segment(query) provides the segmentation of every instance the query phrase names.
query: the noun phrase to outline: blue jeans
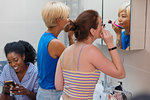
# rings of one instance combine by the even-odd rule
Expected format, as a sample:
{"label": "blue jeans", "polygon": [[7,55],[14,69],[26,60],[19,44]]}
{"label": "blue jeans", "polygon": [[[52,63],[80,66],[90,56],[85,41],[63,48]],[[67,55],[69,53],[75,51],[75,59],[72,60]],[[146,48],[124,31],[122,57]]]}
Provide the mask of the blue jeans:
{"label": "blue jeans", "polygon": [[57,91],[53,89],[48,90],[44,89],[43,89],[40,87],[39,87],[36,98],[36,100],[59,100],[62,94],[62,91]]}

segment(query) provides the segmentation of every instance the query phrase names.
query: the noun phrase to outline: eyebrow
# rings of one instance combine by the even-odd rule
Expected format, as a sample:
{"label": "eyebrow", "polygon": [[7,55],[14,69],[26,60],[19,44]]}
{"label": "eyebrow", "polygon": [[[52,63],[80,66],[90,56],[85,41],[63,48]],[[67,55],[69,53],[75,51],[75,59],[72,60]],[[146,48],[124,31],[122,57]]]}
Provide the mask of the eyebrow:
{"label": "eyebrow", "polygon": [[123,16],[127,16],[127,14],[120,14]]}

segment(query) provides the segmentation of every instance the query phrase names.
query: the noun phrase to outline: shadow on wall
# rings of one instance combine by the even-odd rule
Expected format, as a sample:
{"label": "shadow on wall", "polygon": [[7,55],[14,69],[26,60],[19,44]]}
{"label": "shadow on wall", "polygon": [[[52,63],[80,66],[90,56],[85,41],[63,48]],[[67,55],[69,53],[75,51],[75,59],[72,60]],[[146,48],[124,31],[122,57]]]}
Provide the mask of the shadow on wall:
{"label": "shadow on wall", "polygon": [[150,100],[150,94],[148,93],[141,93],[135,96],[131,99],[129,100]]}
{"label": "shadow on wall", "polygon": [[3,68],[7,63],[7,61],[0,61],[0,75],[1,75]]}

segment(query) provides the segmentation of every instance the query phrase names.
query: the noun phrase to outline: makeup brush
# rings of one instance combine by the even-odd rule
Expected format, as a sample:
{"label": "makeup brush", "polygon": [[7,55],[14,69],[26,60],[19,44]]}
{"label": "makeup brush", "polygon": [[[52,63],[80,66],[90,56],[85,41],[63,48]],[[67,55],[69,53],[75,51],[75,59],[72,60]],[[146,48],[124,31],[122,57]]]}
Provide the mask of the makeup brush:
{"label": "makeup brush", "polygon": [[[125,29],[119,25],[115,23],[114,24],[114,25],[122,29]],[[112,24],[112,21],[110,20],[107,22],[110,24]]]}

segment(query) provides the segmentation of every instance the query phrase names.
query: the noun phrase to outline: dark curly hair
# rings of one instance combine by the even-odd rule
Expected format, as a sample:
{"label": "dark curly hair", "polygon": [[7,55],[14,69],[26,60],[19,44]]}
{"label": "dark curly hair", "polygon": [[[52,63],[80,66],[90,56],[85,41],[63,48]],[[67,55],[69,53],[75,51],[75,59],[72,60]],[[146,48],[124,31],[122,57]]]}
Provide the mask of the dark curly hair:
{"label": "dark curly hair", "polygon": [[65,32],[72,31],[74,31],[76,39],[78,40],[76,41],[81,41],[87,39],[87,37],[88,37],[90,33],[90,29],[92,28],[97,29],[98,23],[98,17],[99,15],[97,11],[91,10],[87,10],[85,11],[84,11],[79,15],[75,21],[71,21],[71,20],[67,23],[64,29]]}
{"label": "dark curly hair", "polygon": [[36,55],[36,51],[33,47],[32,45],[25,41],[21,40],[17,41],[19,42],[11,42],[6,44],[4,48],[5,55],[7,58],[8,53],[14,52],[21,55],[22,57],[24,53],[25,55],[25,60],[24,61],[25,63],[30,62],[34,64],[36,61],[37,60]]}

